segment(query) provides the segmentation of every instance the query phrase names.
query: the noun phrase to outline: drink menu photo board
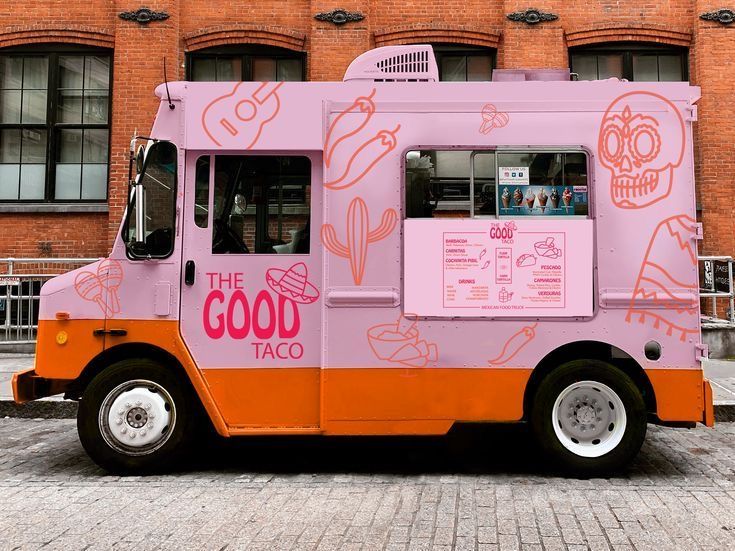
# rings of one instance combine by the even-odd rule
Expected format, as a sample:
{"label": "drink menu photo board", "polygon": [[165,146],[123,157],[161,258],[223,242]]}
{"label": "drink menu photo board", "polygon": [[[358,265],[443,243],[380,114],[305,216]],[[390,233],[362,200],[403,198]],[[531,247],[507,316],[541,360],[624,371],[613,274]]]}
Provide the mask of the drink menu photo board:
{"label": "drink menu photo board", "polygon": [[580,317],[592,315],[593,304],[592,279],[592,220],[546,220],[410,219],[405,221],[404,272],[405,276],[404,305],[406,312],[422,316],[495,317]]}

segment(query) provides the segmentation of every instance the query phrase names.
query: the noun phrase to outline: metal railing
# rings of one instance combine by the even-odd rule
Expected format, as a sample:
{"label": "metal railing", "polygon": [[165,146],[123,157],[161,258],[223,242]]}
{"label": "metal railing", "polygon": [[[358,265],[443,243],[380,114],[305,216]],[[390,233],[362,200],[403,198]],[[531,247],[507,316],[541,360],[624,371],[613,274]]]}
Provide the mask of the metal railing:
{"label": "metal railing", "polygon": [[[701,327],[706,328],[728,328],[735,329],[735,290],[733,286],[733,258],[729,256],[699,256],[700,280],[700,298],[702,302],[702,308]],[[718,302],[724,302],[728,304],[727,310],[721,318],[718,309]]]}
{"label": "metal railing", "polygon": [[48,279],[98,260],[98,258],[0,258],[0,350],[4,345],[33,344],[36,339],[40,292],[42,286]]}

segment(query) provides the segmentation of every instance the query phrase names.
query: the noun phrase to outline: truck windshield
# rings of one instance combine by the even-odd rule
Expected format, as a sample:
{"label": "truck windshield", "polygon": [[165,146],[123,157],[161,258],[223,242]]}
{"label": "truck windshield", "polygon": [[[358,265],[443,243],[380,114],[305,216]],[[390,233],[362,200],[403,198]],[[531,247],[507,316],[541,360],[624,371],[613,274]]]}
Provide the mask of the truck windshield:
{"label": "truck windshield", "polygon": [[[160,258],[169,256],[173,252],[174,238],[177,159],[177,151],[175,145],[169,142],[156,142],[148,150],[143,170],[138,181],[144,191],[142,199],[131,200],[125,229],[123,234],[129,249],[134,251],[134,256],[156,257]],[[142,219],[144,242],[136,241],[136,231]],[[143,206],[144,217],[137,216],[137,209]]]}

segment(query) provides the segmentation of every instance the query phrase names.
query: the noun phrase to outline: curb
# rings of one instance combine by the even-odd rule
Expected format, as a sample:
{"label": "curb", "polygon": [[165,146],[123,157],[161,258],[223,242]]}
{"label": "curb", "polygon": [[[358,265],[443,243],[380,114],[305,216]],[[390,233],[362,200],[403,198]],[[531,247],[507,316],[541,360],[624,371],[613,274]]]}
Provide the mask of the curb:
{"label": "curb", "polygon": [[[0,400],[0,418],[8,417],[13,418],[34,418],[57,419],[75,419],[77,415],[78,402],[69,400],[43,400],[33,401],[22,404],[17,404],[11,400]],[[735,404],[714,404],[715,422],[731,422],[735,421]]]}

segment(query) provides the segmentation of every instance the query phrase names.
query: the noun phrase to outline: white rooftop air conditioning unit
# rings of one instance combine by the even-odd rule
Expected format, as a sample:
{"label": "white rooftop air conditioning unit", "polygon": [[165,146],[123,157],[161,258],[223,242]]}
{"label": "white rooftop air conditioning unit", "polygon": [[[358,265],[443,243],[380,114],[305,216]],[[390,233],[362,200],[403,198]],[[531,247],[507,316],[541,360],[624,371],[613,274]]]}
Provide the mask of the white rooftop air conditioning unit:
{"label": "white rooftop air conditioning unit", "polygon": [[432,47],[428,45],[408,45],[406,46],[390,46],[377,48],[362,54],[353,61],[346,70],[343,81],[403,82],[438,82],[438,70]]}

